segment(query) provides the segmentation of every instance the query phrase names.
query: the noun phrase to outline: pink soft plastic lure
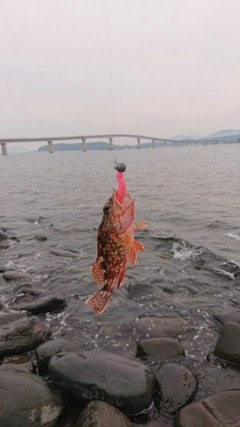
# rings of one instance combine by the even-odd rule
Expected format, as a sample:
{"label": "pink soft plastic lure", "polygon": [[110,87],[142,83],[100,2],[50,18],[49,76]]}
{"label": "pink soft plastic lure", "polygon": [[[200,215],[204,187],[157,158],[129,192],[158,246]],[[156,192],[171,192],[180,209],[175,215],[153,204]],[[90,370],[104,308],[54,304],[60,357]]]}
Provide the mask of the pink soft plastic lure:
{"label": "pink soft plastic lure", "polygon": [[116,174],[116,178],[118,182],[118,189],[116,193],[116,197],[119,202],[120,203],[122,204],[126,191],[126,183],[124,179],[124,172],[126,169],[126,165],[123,163],[118,163],[115,161],[114,167],[117,171]]}

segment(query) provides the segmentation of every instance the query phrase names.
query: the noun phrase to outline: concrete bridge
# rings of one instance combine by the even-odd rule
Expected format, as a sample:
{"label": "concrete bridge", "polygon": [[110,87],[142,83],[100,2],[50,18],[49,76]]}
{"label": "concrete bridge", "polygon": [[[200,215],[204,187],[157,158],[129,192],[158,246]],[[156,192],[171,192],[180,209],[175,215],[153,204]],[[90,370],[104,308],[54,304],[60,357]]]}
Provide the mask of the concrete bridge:
{"label": "concrete bridge", "polygon": [[53,142],[58,141],[65,141],[82,140],[82,149],[84,153],[87,150],[86,141],[92,139],[109,139],[109,151],[114,149],[113,143],[113,139],[120,138],[134,138],[137,142],[137,149],[141,149],[141,140],[151,141],[152,148],[156,147],[154,142],[159,141],[163,142],[165,147],[167,147],[168,142],[173,143],[177,146],[179,142],[184,143],[188,146],[188,143],[195,143],[196,145],[199,143],[207,144],[210,143],[219,143],[215,140],[198,139],[200,140],[183,140],[179,141],[163,138],[147,136],[140,135],[118,134],[105,134],[101,135],[94,135],[74,136],[60,137],[38,138],[31,138],[9,139],[0,139],[0,143],[2,148],[2,154],[7,156],[7,144],[12,143],[17,143],[48,142],[48,147],[49,153],[53,153],[54,149],[53,146]]}

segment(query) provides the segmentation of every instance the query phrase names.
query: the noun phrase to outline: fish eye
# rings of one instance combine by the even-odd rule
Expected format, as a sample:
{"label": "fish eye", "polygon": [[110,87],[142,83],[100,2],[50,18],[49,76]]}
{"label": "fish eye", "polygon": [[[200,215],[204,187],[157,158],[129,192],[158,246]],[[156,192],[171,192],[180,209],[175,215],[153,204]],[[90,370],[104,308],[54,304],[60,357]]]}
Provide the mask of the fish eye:
{"label": "fish eye", "polygon": [[104,205],[103,210],[104,213],[109,213],[110,209],[110,206],[108,205]]}

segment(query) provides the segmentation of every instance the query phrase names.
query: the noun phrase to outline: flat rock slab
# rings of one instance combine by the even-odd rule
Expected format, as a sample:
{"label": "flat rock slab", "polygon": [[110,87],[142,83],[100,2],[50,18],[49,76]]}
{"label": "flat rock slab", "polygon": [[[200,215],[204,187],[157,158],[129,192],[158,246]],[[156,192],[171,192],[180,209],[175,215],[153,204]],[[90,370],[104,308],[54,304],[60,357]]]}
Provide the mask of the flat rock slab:
{"label": "flat rock slab", "polygon": [[184,406],[192,401],[197,389],[198,384],[196,379],[193,375],[189,369],[184,366],[173,363],[167,363],[160,368],[156,373],[156,379],[157,383],[155,397],[155,401],[158,407],[162,413],[173,414],[175,413]]}
{"label": "flat rock slab", "polygon": [[61,352],[74,352],[79,351],[79,348],[75,345],[63,338],[56,338],[58,339],[48,341],[44,343],[37,348],[35,352],[37,360],[39,372],[42,376],[43,375],[48,373],[48,364],[51,358],[55,355]]}
{"label": "flat rock slab", "polygon": [[183,347],[179,344],[178,340],[171,338],[164,337],[160,338],[153,338],[141,340],[137,343],[137,355],[141,358],[146,359],[157,362],[163,362],[178,356],[184,356],[185,354]]}
{"label": "flat rock slab", "polygon": [[131,299],[142,299],[151,297],[159,295],[161,292],[159,288],[155,285],[150,284],[138,283],[134,283],[136,284],[131,284],[129,288],[128,298]]}
{"label": "flat rock slab", "polygon": [[181,409],[176,418],[175,423],[175,427],[223,427],[229,426],[234,427],[240,427],[240,389],[236,390],[232,390],[220,392],[209,397],[190,404]]}
{"label": "flat rock slab", "polygon": [[15,313],[2,313],[0,316],[0,328],[4,325],[9,324],[7,323],[13,322],[20,319],[25,318],[27,318],[27,313],[17,312]]}
{"label": "flat rock slab", "polygon": [[132,425],[128,418],[120,411],[116,408],[112,406],[107,403],[100,401],[91,401],[87,406],[79,418],[77,422],[77,427],[112,427],[110,426],[119,427],[132,427]]}
{"label": "flat rock slab", "polygon": [[137,361],[131,360],[112,353],[101,351],[88,351],[79,353],[61,353],[52,357],[49,363],[49,371],[58,387],[81,401],[101,400],[111,404],[129,414],[136,414],[148,408],[152,401],[154,381],[154,375],[150,368]]}
{"label": "flat rock slab", "polygon": [[142,317],[137,320],[137,329],[142,337],[148,337],[153,338],[166,336],[164,337],[175,337],[182,333],[185,322],[181,316],[177,315],[168,315],[170,316],[156,317]]}
{"label": "flat rock slab", "polygon": [[30,302],[24,302],[17,304],[15,304],[11,307],[15,310],[24,310],[28,311],[33,314],[43,313],[56,311],[57,310],[64,306],[66,301],[65,298],[59,296],[51,295],[46,295],[39,298],[36,298],[34,301]]}
{"label": "flat rock slab", "polygon": [[218,320],[222,325],[224,325],[229,322],[231,322],[235,323],[240,324],[240,311],[235,311],[231,313],[219,314],[213,314],[214,318]]}
{"label": "flat rock slab", "polygon": [[46,381],[34,374],[18,371],[15,369],[0,369],[0,426],[5,427],[50,427],[55,425],[56,421],[62,410],[63,405],[62,400],[55,390],[49,388]]}
{"label": "flat rock slab", "polygon": [[214,350],[214,354],[219,357],[225,359],[234,363],[240,364],[240,324],[229,322],[224,325],[222,330],[218,341]]}
{"label": "flat rock slab", "polygon": [[75,258],[79,256],[80,254],[78,253],[65,250],[57,249],[53,249],[49,251],[51,252],[50,253],[55,255],[55,256],[71,258]]}
{"label": "flat rock slab", "polygon": [[47,341],[51,335],[51,331],[46,325],[39,323],[35,320],[31,318],[25,318],[17,320],[4,325],[0,328],[0,358],[11,355],[24,353],[32,350],[45,341]]}
{"label": "flat rock slab", "polygon": [[15,271],[5,271],[3,275],[3,278],[8,281],[17,281],[26,280],[30,280],[34,277],[27,273]]}

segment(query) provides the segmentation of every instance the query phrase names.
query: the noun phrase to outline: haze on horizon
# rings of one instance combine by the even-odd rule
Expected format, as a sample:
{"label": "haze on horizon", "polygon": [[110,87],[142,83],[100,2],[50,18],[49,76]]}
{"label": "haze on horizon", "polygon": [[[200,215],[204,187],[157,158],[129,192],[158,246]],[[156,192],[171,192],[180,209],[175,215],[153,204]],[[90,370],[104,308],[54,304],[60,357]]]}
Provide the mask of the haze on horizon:
{"label": "haze on horizon", "polygon": [[[71,0],[67,2],[60,0],[43,1],[29,0],[2,0],[0,8],[1,16],[0,90],[1,95],[0,138],[15,138],[114,133],[139,134],[170,138],[178,134],[199,134],[206,135],[224,129],[240,129],[239,113],[240,109],[240,28],[239,24],[240,0],[121,0]],[[30,144],[17,144],[18,148],[37,149],[42,143]]]}

